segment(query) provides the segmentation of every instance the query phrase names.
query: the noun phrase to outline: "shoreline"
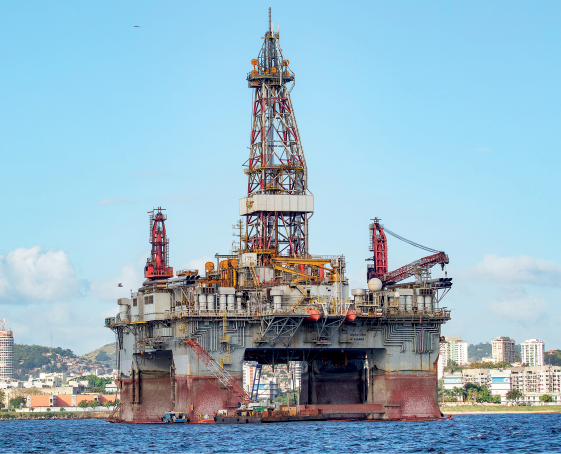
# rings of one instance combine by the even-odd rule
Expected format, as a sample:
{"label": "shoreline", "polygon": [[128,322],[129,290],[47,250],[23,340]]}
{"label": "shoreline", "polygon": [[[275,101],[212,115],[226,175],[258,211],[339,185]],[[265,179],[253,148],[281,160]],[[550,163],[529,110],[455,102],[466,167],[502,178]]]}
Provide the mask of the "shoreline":
{"label": "shoreline", "polygon": [[44,412],[26,413],[0,412],[0,422],[5,421],[39,420],[68,420],[91,419],[106,419],[112,412],[86,412],[82,413],[78,412]]}
{"label": "shoreline", "polygon": [[550,410],[546,411],[497,411],[494,410],[490,411],[467,411],[447,412],[443,412],[445,416],[447,415],[458,416],[456,415],[469,414],[557,414],[561,413],[560,411],[554,411]]}
{"label": "shoreline", "polygon": [[540,414],[550,414],[561,413],[561,405],[541,406],[509,406],[511,407],[500,405],[493,406],[481,405],[457,405],[452,406],[441,406],[440,409],[443,414],[447,415],[476,414],[531,414],[535,413]]}
{"label": "shoreline", "polygon": [[[555,406],[555,408],[541,407],[535,407],[535,409],[529,409],[533,407],[499,407],[468,406],[452,408],[441,407],[441,411],[445,416],[470,415],[509,414],[561,414],[561,406]],[[22,421],[45,420],[75,420],[98,419],[105,420],[110,414],[110,412],[52,412],[22,413],[0,412],[0,422],[5,421]]]}

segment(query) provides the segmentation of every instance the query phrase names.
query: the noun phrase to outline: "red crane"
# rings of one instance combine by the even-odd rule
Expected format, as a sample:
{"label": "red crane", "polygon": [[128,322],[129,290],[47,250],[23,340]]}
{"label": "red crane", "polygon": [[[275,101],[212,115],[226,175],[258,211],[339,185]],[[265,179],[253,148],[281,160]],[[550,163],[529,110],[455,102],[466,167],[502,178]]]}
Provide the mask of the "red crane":
{"label": "red crane", "polygon": [[384,284],[395,283],[415,275],[419,268],[429,269],[439,263],[444,270],[444,265],[449,263],[449,257],[443,252],[439,252],[437,253],[420,259],[384,275],[381,279]]}
{"label": "red crane", "polygon": [[[448,255],[443,252],[426,247],[406,239],[383,227],[380,223],[381,219],[373,218],[374,223],[370,225],[371,235],[371,244],[370,249],[374,254],[372,258],[366,259],[368,261],[374,261],[374,264],[368,266],[367,275],[367,281],[373,278],[377,278],[381,280],[383,284],[395,283],[403,280],[416,274],[419,269],[428,269],[438,264],[444,269],[444,266],[449,263]],[[430,252],[434,252],[434,254],[417,260],[394,271],[388,272],[388,254],[387,247],[386,232],[402,241]]]}
{"label": "red crane", "polygon": [[367,277],[367,281],[373,278],[377,278],[381,280],[384,275],[388,272],[388,262],[387,239],[383,227],[380,223],[381,219],[375,217],[372,224],[370,224],[371,236],[371,240],[370,249],[374,254],[372,258],[367,259],[367,261],[372,260],[374,264],[368,266]]}
{"label": "red crane", "polygon": [[165,209],[160,207],[150,212],[150,242],[152,246],[151,256],[147,260],[144,275],[150,280],[173,277],[173,268],[169,266],[168,248],[169,240],[166,233],[165,224],[167,217],[162,213]]}

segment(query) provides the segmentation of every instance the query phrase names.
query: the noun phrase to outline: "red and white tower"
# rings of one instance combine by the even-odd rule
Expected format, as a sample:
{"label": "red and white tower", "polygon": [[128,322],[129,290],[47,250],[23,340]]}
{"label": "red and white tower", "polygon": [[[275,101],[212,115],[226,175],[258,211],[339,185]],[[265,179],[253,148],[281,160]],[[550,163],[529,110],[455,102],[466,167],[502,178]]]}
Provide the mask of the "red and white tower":
{"label": "red and white tower", "polygon": [[240,215],[246,217],[246,251],[265,255],[308,256],[308,220],[313,212],[313,197],[307,188],[307,169],[290,94],[294,84],[295,77],[281,48],[279,41],[279,34],[272,30],[269,9],[269,29],[265,35],[263,45],[257,58],[252,60],[253,69],[247,76],[249,87],[253,90],[252,123],[250,146],[250,156],[244,165],[248,180],[248,196],[240,200]]}
{"label": "red and white tower", "polygon": [[381,280],[388,271],[388,258],[387,241],[383,226],[380,223],[381,219],[375,217],[372,224],[370,224],[371,237],[370,244],[370,249],[373,253],[373,257],[365,260],[375,262],[371,265],[368,265],[367,274],[367,281],[373,278],[377,278]]}
{"label": "red and white tower", "polygon": [[145,267],[145,277],[151,280],[173,277],[173,268],[169,266],[168,248],[169,240],[166,233],[165,222],[167,218],[163,213],[164,209],[160,207],[150,212],[150,242],[152,246],[151,256],[147,259],[147,263]]}

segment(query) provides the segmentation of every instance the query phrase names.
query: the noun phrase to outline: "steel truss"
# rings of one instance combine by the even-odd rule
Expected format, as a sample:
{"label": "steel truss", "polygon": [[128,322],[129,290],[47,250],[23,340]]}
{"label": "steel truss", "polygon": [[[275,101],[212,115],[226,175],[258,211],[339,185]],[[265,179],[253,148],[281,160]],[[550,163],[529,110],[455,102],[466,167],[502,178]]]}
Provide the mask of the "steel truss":
{"label": "steel truss", "polygon": [[286,347],[288,347],[292,339],[298,330],[306,316],[271,316],[262,318],[262,331],[258,339],[254,340],[256,344],[269,343],[272,347],[279,341]]}
{"label": "steel truss", "polygon": [[331,340],[333,336],[337,331],[344,321],[346,317],[340,317],[333,319],[327,317],[324,317],[315,324],[316,332],[316,336],[315,343],[318,345],[331,345]]}
{"label": "steel truss", "polygon": [[[250,156],[244,165],[248,180],[248,197],[259,194],[276,195],[309,195],[307,184],[307,169],[290,95],[286,83],[294,80],[294,73],[290,70],[279,43],[279,35],[269,30],[265,36],[263,45],[258,58],[253,60],[254,69],[248,76],[250,87],[254,88],[250,150]],[[246,248],[251,251],[262,249],[275,249],[279,255],[306,255],[308,250],[307,237],[307,227],[308,217],[305,212],[283,211],[274,209],[277,211],[257,211],[246,215]]]}
{"label": "steel truss", "polygon": [[248,236],[248,250],[267,249],[277,249],[280,255],[305,255],[307,250],[306,237],[306,232],[307,218],[305,213],[289,213],[261,211],[247,216],[246,220]]}

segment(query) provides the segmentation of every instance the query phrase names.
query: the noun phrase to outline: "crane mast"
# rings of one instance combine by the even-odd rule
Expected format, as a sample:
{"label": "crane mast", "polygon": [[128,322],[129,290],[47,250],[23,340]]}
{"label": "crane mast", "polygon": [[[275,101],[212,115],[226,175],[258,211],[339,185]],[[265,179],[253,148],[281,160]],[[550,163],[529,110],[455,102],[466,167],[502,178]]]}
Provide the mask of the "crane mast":
{"label": "crane mast", "polygon": [[169,239],[166,232],[165,221],[167,218],[163,213],[164,209],[160,207],[149,212],[150,216],[150,242],[152,246],[150,256],[147,260],[144,275],[149,280],[173,277],[173,268],[169,266],[169,258],[168,253]]}

